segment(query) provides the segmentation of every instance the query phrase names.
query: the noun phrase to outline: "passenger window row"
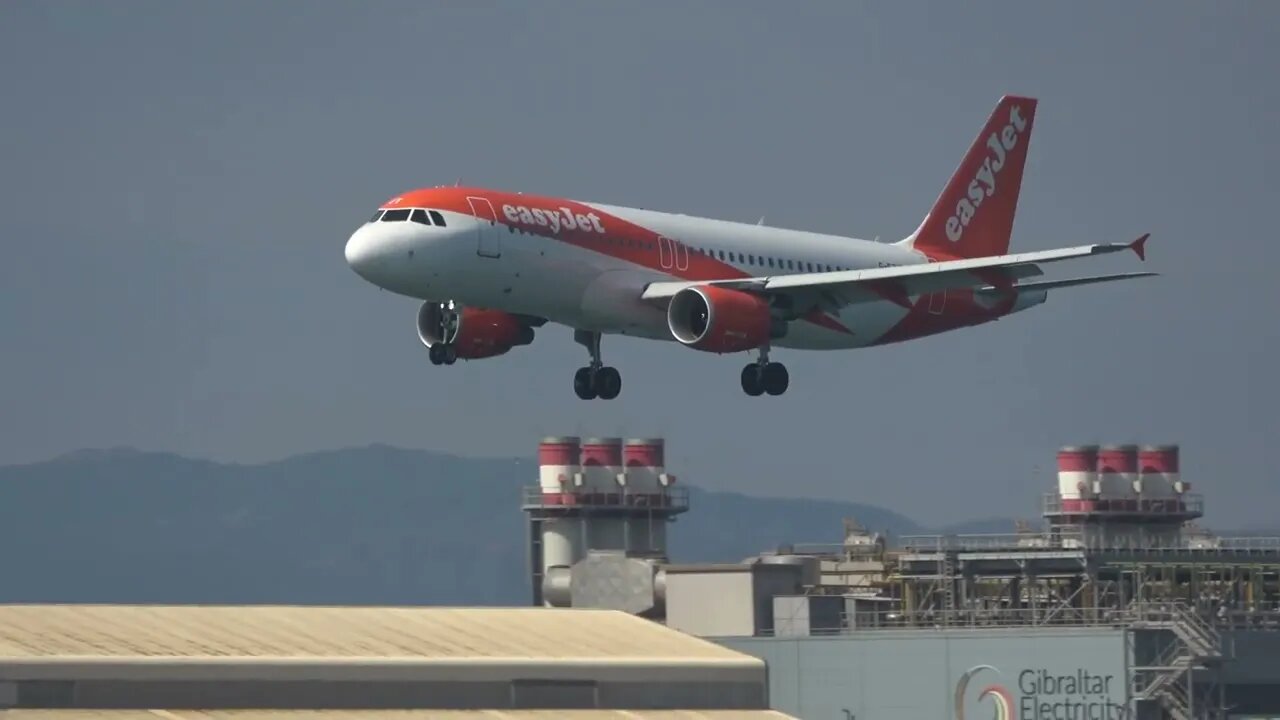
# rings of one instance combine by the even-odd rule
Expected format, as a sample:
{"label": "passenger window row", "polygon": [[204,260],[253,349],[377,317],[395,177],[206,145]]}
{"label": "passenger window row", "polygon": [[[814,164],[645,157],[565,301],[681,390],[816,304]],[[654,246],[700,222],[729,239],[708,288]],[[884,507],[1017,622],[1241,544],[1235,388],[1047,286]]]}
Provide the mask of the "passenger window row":
{"label": "passenger window row", "polygon": [[[806,261],[759,256],[752,254],[687,246],[690,251],[727,262],[802,272],[829,272],[851,270],[847,267]],[[647,241],[638,241],[631,238],[621,238],[605,236],[599,239],[603,243],[634,248],[639,248],[652,251],[656,249],[655,243]],[[526,234],[527,230],[508,223],[507,228],[510,233]]]}
{"label": "passenger window row", "polygon": [[433,209],[413,208],[399,208],[386,210],[379,209],[368,222],[397,222],[410,221],[429,226],[446,227],[445,219],[439,211]]}
{"label": "passenger window row", "polygon": [[790,259],[767,257],[733,251],[715,250],[703,248],[692,248],[696,252],[722,261],[802,272],[829,272],[849,270],[850,268],[842,266]]}

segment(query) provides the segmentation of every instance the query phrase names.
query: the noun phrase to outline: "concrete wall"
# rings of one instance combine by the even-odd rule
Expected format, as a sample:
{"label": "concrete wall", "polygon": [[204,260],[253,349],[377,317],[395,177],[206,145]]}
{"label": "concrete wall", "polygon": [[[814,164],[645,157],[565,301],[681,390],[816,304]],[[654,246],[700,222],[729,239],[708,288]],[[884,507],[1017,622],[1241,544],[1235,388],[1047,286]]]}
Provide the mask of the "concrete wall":
{"label": "concrete wall", "polygon": [[666,596],[666,626],[683,632],[704,638],[749,636],[773,632],[773,597],[797,593],[800,588],[800,568],[790,565],[753,564],[745,565],[668,566],[665,570]]}
{"label": "concrete wall", "polygon": [[754,604],[751,573],[745,570],[736,572],[705,572],[673,573],[668,571],[666,577],[666,626],[696,636],[747,636],[755,633],[757,613]]}
{"label": "concrete wall", "polygon": [[[840,636],[797,638],[717,638],[719,644],[765,659],[769,666],[771,707],[805,720],[977,720],[994,716],[996,693],[983,694],[988,687],[1003,687],[1015,717],[1028,720],[1072,717],[1128,719],[1126,641],[1122,630],[1076,628],[1067,630],[871,631]],[[962,715],[955,714],[955,697],[958,686],[963,684]]]}

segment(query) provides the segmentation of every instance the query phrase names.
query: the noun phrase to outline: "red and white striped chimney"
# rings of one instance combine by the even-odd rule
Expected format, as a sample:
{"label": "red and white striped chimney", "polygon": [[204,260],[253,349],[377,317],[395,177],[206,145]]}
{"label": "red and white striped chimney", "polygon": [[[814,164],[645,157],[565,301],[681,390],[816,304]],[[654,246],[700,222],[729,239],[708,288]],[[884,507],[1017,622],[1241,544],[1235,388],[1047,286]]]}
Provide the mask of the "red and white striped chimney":
{"label": "red and white striped chimney", "polygon": [[1063,511],[1082,511],[1091,510],[1093,506],[1094,488],[1097,477],[1097,445],[1067,446],[1060,448],[1057,458],[1059,494]]}
{"label": "red and white striped chimney", "polygon": [[623,461],[622,440],[618,438],[590,438],[583,441],[581,447],[580,460],[584,477],[584,491],[591,496],[593,502],[605,502],[610,501],[609,495],[617,496],[622,491],[617,479],[623,471]]}
{"label": "red and white striped chimney", "polygon": [[1097,470],[1100,489],[1099,498],[1113,510],[1128,509],[1136,509],[1136,482],[1138,478],[1137,445],[1126,444],[1100,447],[1097,458]]}
{"label": "red and white striped chimney", "polygon": [[579,462],[580,442],[579,438],[570,436],[544,437],[539,446],[539,478],[544,504],[572,504],[576,490],[574,476],[580,472]]}
{"label": "red and white striped chimney", "polygon": [[623,450],[628,493],[655,496],[661,495],[664,489],[663,478],[665,472],[664,443],[663,438],[633,438],[625,440]]}
{"label": "red and white striped chimney", "polygon": [[1138,458],[1140,482],[1144,499],[1158,499],[1173,498],[1183,493],[1188,488],[1181,482],[1179,463],[1179,446],[1175,444],[1169,445],[1146,446],[1140,449]]}

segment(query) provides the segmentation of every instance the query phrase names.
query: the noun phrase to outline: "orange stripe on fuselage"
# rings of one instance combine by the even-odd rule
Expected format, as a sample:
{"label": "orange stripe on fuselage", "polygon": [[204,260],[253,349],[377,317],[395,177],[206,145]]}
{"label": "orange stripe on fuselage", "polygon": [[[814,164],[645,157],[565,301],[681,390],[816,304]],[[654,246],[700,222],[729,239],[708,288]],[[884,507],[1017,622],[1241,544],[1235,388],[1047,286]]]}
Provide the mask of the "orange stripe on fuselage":
{"label": "orange stripe on fuselage", "polygon": [[[384,208],[407,207],[428,207],[478,217],[468,198],[484,199],[492,204],[498,223],[532,234],[598,253],[688,281],[702,281],[747,278],[751,275],[732,265],[707,255],[694,252],[685,244],[688,262],[685,268],[661,266],[661,234],[586,204],[566,199],[476,188],[442,187],[411,190],[383,204]],[[816,309],[803,319],[822,327],[847,334],[853,333],[836,319]],[[508,217],[507,206],[513,210],[514,217]],[[674,249],[677,239],[669,238]]]}

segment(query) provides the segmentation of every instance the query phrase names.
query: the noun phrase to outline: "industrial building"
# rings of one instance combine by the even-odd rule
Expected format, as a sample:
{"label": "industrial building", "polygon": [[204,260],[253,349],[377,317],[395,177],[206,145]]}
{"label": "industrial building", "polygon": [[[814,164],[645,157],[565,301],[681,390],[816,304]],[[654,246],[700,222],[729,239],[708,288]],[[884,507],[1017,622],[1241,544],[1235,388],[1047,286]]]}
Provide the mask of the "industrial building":
{"label": "industrial building", "polygon": [[771,707],[799,718],[894,719],[995,717],[1043,720],[1242,718],[1280,716],[1280,538],[1214,536],[1195,528],[1205,502],[1180,475],[1178,446],[1068,446],[1058,453],[1058,478],[1043,500],[1044,528],[1021,527],[1006,535],[901,537],[892,541],[848,523],[844,543],[828,547],[788,547],[739,562],[695,566],[670,563],[663,525],[689,509],[688,497],[667,473],[660,440],[558,437],[542,442],[540,484],[525,491],[532,601],[543,606],[611,608],[631,612],[768,661]]}
{"label": "industrial building", "polygon": [[9,710],[4,712],[5,720],[738,720],[788,720],[781,712],[725,710],[354,710]]}
{"label": "industrial building", "polygon": [[534,717],[533,710],[554,711],[555,716],[608,717],[687,717],[782,718],[767,711],[766,666],[762,660],[619,611],[581,609],[495,608],[237,607],[35,605],[0,607],[0,708],[11,708],[5,718],[138,717],[139,713],[99,713],[108,709],[164,712],[171,719],[181,710],[219,711],[216,715],[248,719],[269,710],[294,711],[375,710],[416,710],[414,717],[453,717],[424,713],[428,710]]}
{"label": "industrial building", "polygon": [[740,561],[696,565],[671,562],[666,525],[692,510],[687,491],[666,468],[662,439],[554,437],[541,442],[539,480],[522,491],[527,520],[530,608],[330,607],[0,606],[0,720],[279,720],[323,718],[545,718],[715,719],[964,720],[992,716],[1000,720],[1219,720],[1280,716],[1280,538],[1217,536],[1197,528],[1205,503],[1180,474],[1179,447],[1087,446],[1060,449],[1056,481],[1042,499],[1043,527],[1021,526],[1004,535],[886,537],[846,520],[843,542],[828,546],[787,546]]}

